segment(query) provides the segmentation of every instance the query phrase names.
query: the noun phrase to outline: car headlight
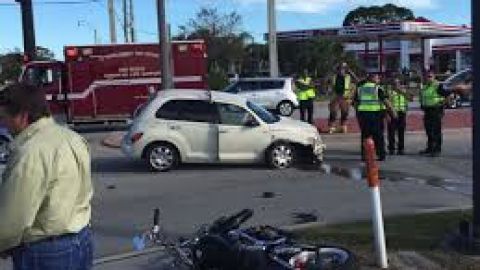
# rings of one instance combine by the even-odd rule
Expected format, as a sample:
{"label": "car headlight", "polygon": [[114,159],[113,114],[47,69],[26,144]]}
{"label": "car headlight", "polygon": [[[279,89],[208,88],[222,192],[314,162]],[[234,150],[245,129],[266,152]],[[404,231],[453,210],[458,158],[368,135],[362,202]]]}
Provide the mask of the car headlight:
{"label": "car headlight", "polygon": [[319,134],[316,135],[309,138],[310,145],[311,144],[315,151],[323,151],[326,147],[321,138]]}
{"label": "car headlight", "polygon": [[318,144],[320,143],[321,145],[322,141],[322,140],[319,134],[316,134],[316,135],[309,137],[309,143],[313,145]]}

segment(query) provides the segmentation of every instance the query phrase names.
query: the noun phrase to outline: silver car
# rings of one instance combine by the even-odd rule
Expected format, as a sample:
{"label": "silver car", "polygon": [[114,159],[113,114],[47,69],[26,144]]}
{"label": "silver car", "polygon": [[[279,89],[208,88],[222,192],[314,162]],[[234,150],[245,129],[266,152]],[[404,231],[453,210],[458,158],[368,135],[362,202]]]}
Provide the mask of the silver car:
{"label": "silver car", "polygon": [[159,92],[157,97],[148,103],[140,113],[133,121],[131,128],[124,138],[122,144],[122,150],[129,157],[145,160],[148,166],[155,171],[168,171],[180,163],[247,163],[266,162],[274,168],[288,168],[297,161],[313,162],[322,161],[325,146],[315,126],[290,118],[275,116],[260,106],[237,95],[221,92],[194,90],[173,90]]}
{"label": "silver car", "polygon": [[227,87],[224,91],[230,93],[237,94],[255,103],[260,105],[269,110],[274,111],[283,116],[291,116],[299,104],[297,97],[294,91],[294,82],[292,78],[240,78]]}
{"label": "silver car", "polygon": [[[473,77],[472,69],[465,69],[453,75],[445,80],[442,84],[445,89],[451,91],[460,84],[468,84],[472,85]],[[472,106],[471,105],[472,96],[470,92],[470,94],[465,94],[463,95],[455,93],[449,101],[446,108],[456,109],[455,108]]]}

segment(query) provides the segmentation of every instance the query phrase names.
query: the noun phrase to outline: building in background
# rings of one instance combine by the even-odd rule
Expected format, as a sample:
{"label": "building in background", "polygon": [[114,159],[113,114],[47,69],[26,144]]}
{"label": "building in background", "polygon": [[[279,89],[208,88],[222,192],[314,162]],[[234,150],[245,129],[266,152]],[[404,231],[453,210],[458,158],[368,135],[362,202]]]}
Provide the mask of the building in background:
{"label": "building in background", "polygon": [[405,70],[420,72],[425,69],[431,69],[438,73],[454,73],[471,66],[472,56],[471,28],[465,25],[459,26],[448,25],[431,22],[423,19],[418,21],[409,21],[380,24],[372,24],[349,26],[342,27],[279,32],[278,37],[279,41],[301,41],[318,38],[328,38],[340,41],[345,45],[345,50],[354,52],[367,71],[394,72]]}

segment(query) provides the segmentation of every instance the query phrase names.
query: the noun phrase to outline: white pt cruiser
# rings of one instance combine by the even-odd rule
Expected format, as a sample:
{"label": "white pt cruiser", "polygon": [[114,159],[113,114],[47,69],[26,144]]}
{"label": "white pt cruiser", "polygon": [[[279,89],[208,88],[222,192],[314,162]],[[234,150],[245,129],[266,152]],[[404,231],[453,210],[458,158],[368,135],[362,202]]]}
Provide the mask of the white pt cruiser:
{"label": "white pt cruiser", "polygon": [[129,157],[143,159],[153,171],[167,171],[182,163],[250,163],[265,162],[275,168],[287,168],[298,161],[318,162],[323,160],[325,146],[317,130],[314,126],[289,118],[275,116],[261,107],[237,95],[222,92],[193,90],[170,90],[159,92],[157,96],[147,104],[133,121],[130,129],[123,139],[122,150]]}

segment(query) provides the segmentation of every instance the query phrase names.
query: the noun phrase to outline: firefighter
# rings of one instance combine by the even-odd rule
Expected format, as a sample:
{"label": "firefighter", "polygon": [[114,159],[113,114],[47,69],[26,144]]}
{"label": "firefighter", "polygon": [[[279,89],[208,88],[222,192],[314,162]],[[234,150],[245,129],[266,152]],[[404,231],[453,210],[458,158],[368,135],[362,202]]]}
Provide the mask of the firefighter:
{"label": "firefighter", "polygon": [[[333,94],[331,101],[329,105],[329,109],[330,113],[328,126],[329,128],[329,133],[333,133],[339,130],[346,134],[347,130],[346,122],[348,118],[349,112],[349,108],[351,103],[352,91],[352,78],[356,79],[356,76],[349,69],[347,63],[342,63],[337,69],[336,73],[333,77],[331,81],[331,87]],[[336,124],[338,111],[339,107],[341,112],[340,123],[341,128],[337,130]]]}
{"label": "firefighter", "polygon": [[373,73],[369,75],[367,80],[354,92],[355,106],[356,108],[358,121],[361,129],[361,146],[362,160],[365,160],[363,145],[363,141],[370,136],[374,140],[378,161],[384,161],[386,157],[384,134],[382,129],[384,118],[383,108],[385,107],[390,114],[392,118],[396,119],[396,115],[389,101],[386,91],[379,86],[380,80],[380,75]]}
{"label": "firefighter", "polygon": [[[395,119],[388,117],[388,149],[390,155],[394,155],[396,150],[397,155],[404,155],[404,140],[406,128],[406,119],[408,107],[408,102],[413,100],[413,97],[406,90],[402,85],[400,79],[395,78],[389,90],[389,98],[392,105],[394,111],[396,112],[397,118]],[[396,137],[398,137],[398,141],[396,141]]]}
{"label": "firefighter", "polygon": [[300,117],[302,121],[306,121],[311,124],[313,124],[314,101],[316,94],[315,88],[312,84],[312,79],[308,76],[306,71],[303,76],[297,80],[297,95],[300,105]]}
{"label": "firefighter", "polygon": [[444,113],[444,107],[446,100],[446,98],[451,94],[443,88],[440,83],[436,80],[433,72],[428,71],[425,78],[426,83],[420,91],[420,101],[421,107],[424,112],[424,125],[427,138],[427,144],[426,149],[420,151],[420,154],[435,157],[440,156],[442,145],[442,120]]}

